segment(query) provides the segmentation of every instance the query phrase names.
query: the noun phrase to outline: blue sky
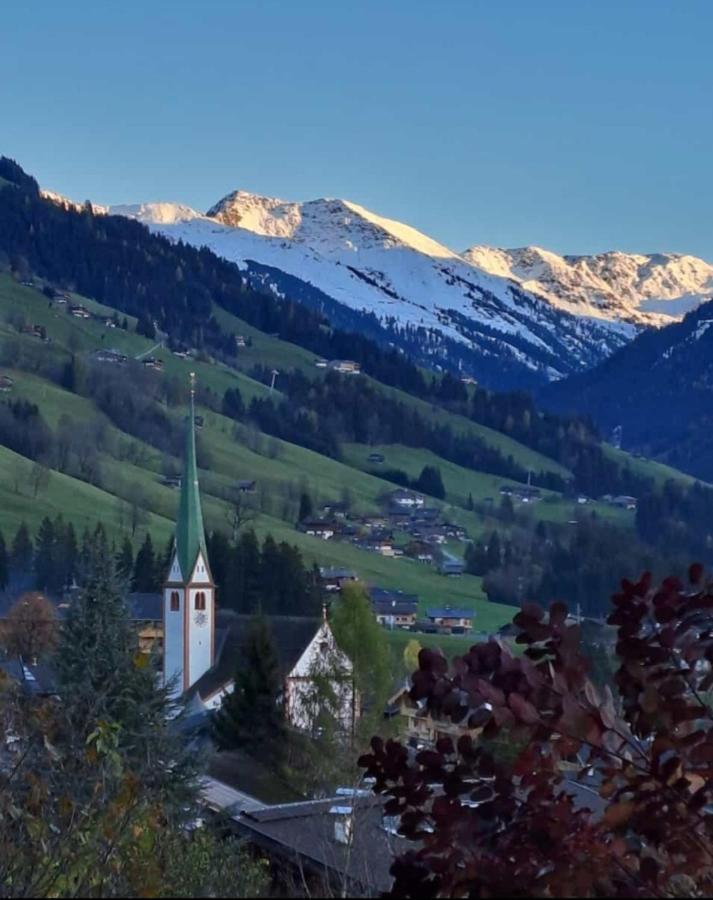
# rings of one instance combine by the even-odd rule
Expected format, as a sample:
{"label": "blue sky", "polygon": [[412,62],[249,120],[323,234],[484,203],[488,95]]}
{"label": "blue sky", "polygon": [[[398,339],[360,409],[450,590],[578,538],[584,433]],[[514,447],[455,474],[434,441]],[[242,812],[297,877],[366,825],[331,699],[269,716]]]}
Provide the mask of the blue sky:
{"label": "blue sky", "polygon": [[29,0],[4,5],[0,27],[0,152],[15,157],[45,185],[77,198],[113,203],[155,199],[179,200],[202,210],[235,188],[294,199],[339,195],[416,226],[458,250],[476,242],[515,247],[532,242],[561,252],[580,253],[612,249],[689,251],[713,260],[713,67],[711,60],[713,5],[709,0],[540,1],[472,0],[355,2],[316,0],[89,2]]}

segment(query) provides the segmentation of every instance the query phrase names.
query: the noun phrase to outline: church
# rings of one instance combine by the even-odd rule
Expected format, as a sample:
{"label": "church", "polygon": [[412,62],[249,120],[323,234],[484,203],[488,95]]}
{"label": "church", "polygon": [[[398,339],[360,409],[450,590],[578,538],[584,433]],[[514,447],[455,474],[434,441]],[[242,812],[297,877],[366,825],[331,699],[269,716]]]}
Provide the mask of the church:
{"label": "church", "polygon": [[[250,617],[216,609],[216,589],[210,569],[201,504],[195,439],[195,380],[192,374],[184,453],[184,467],[172,559],[163,590],[163,681],[172,687],[174,696],[185,696],[194,712],[208,712],[219,707],[223,697],[232,691],[234,676],[242,651]],[[273,634],[283,685],[282,700],[288,722],[298,728],[310,728],[307,697],[312,693],[312,673],[320,670],[321,661],[330,658],[330,671],[340,672],[335,692],[340,698],[339,718],[346,724],[358,714],[358,704],[351,691],[351,661],[338,649],[325,612],[322,618],[283,616],[266,616]]]}

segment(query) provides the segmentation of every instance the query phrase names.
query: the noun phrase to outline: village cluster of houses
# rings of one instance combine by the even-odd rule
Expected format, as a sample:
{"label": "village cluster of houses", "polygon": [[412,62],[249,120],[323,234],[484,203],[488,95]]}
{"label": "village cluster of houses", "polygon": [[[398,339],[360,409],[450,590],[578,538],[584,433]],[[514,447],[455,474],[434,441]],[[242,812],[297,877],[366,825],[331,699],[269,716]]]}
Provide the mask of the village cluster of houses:
{"label": "village cluster of houses", "polygon": [[[468,537],[465,527],[444,520],[441,509],[427,505],[424,497],[413,491],[400,488],[390,492],[386,497],[381,512],[365,515],[352,515],[347,504],[339,502],[323,504],[319,515],[302,521],[298,526],[304,533],[326,540],[336,540],[349,543],[363,550],[391,558],[410,558],[424,564],[436,566],[441,574],[456,576],[463,574],[465,564],[444,551],[444,545],[451,541],[466,541]],[[403,536],[397,541],[396,534]]]}
{"label": "village cluster of houses", "polygon": [[[367,589],[375,617],[381,625],[392,630],[396,629],[441,634],[466,634],[472,631],[474,614],[473,610],[457,608],[448,606],[427,608],[423,616],[419,617],[419,595],[406,593],[402,591],[374,586]],[[344,585],[359,580],[357,574],[351,569],[340,567],[320,567],[320,573],[326,592],[335,593],[340,592]]]}

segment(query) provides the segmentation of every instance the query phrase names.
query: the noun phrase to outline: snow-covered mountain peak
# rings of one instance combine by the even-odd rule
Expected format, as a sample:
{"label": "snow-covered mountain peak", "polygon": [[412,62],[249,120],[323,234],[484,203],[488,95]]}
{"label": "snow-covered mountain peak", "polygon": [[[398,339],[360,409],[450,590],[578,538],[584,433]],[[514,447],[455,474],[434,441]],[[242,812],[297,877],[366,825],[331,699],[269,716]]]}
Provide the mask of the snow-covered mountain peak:
{"label": "snow-covered mountain peak", "polygon": [[693,256],[673,253],[637,254],[612,251],[589,256],[562,256],[538,247],[504,249],[476,246],[462,254],[469,262],[492,273],[515,280],[526,289],[545,297],[555,306],[575,313],[645,324],[661,325],[678,318],[713,295],[713,265]]}
{"label": "snow-covered mountain peak", "polygon": [[434,257],[449,258],[457,256],[452,251],[415,229],[400,222],[380,216],[351,201],[335,198],[322,198],[299,203],[258,195],[240,189],[228,195],[208,211],[207,215],[227,226],[244,229],[261,236],[306,243],[310,245],[318,243],[323,252],[330,243],[334,249],[358,251],[380,247],[389,249],[398,247],[407,248]]}
{"label": "snow-covered mountain peak", "polygon": [[146,202],[148,203],[115,205],[108,207],[108,213],[112,215],[119,215],[136,219],[143,222],[158,225],[169,225],[204,218],[200,213],[188,206],[174,202]]}

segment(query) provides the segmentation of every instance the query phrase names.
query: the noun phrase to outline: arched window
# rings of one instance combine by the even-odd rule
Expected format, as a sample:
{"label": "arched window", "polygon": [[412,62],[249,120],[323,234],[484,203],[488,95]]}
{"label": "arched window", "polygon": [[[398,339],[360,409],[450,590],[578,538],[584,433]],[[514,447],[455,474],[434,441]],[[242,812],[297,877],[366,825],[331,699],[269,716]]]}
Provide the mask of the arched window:
{"label": "arched window", "polygon": [[198,591],[195,596],[195,609],[203,611],[206,609],[206,594],[202,591]]}
{"label": "arched window", "polygon": [[178,591],[172,591],[170,599],[170,607],[171,611],[180,611],[180,597]]}

